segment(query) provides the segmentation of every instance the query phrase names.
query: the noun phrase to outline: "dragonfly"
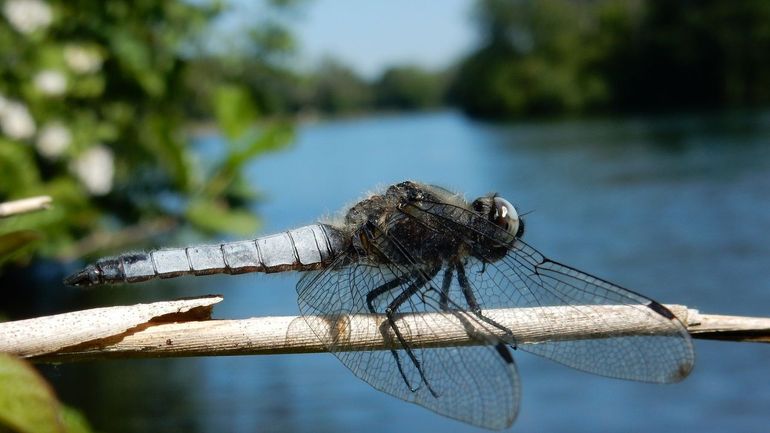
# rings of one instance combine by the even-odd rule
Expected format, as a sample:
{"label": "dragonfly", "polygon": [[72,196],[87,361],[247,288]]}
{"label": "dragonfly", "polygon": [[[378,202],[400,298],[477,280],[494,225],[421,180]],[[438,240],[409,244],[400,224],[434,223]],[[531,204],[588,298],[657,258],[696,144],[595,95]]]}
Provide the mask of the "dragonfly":
{"label": "dragonfly", "polygon": [[[687,330],[669,309],[649,298],[545,257],[523,240],[525,223],[514,206],[498,194],[488,194],[469,202],[460,195],[435,185],[407,181],[392,185],[354,204],[339,220],[314,224],[257,239],[132,253],[100,259],[64,280],[74,286],[138,282],[156,278],[227,273],[303,271],[296,287],[300,312],[326,348],[357,376],[378,390],[466,423],[493,430],[511,427],[519,411],[521,386],[512,350],[520,349],[586,372],[615,378],[656,383],[676,383],[688,375],[694,364],[693,346]],[[497,308],[541,310],[543,320],[558,320],[544,313],[547,307],[562,306],[600,327],[604,324],[600,306],[625,305],[632,316],[654,323],[659,331],[653,334],[605,336],[601,338],[559,339],[529,343],[517,337],[517,327],[498,322],[488,312]],[[426,313],[450,316],[474,344],[443,347],[411,344],[400,316]],[[368,350],[350,347],[348,338],[328,338],[330,319],[360,314],[384,315],[382,330],[393,338],[391,348]]]}

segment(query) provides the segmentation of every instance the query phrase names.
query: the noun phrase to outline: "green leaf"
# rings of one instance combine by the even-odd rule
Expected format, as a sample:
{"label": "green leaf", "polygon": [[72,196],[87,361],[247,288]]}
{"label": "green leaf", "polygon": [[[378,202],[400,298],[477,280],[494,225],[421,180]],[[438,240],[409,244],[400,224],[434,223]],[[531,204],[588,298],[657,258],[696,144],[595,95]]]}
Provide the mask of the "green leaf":
{"label": "green leaf", "polygon": [[277,124],[263,131],[252,131],[243,139],[232,145],[239,147],[232,150],[225,160],[221,162],[202,189],[209,198],[219,196],[229,189],[243,171],[243,167],[253,159],[265,153],[286,147],[293,137],[293,128],[287,124]]}
{"label": "green leaf", "polygon": [[38,186],[40,182],[39,170],[35,162],[32,149],[28,146],[0,138],[0,192],[8,196],[25,196],[29,190]]}
{"label": "green leaf", "polygon": [[121,28],[116,28],[112,33],[110,40],[110,46],[114,55],[120,63],[139,83],[147,94],[154,97],[161,96],[165,90],[166,84],[161,73],[153,62],[152,46],[142,41],[138,35],[128,30]]}
{"label": "green leaf", "polygon": [[255,132],[245,140],[243,140],[239,148],[231,153],[225,162],[222,171],[227,173],[234,174],[240,171],[246,163],[259,156],[265,153],[283,148],[290,143],[293,136],[293,129],[288,125],[281,124],[271,127],[264,131],[259,131]]}
{"label": "green leaf", "polygon": [[251,97],[248,92],[244,87],[232,85],[221,85],[216,89],[214,97],[214,109],[216,118],[219,126],[226,137],[232,141],[236,140],[244,135],[248,129],[258,118],[258,111]]}
{"label": "green leaf", "polygon": [[279,124],[273,126],[266,130],[261,132],[258,136],[251,140],[245,148],[237,154],[237,167],[250,160],[265,153],[281,149],[287,146],[291,141],[293,137],[293,128],[287,124]]}
{"label": "green leaf", "polygon": [[219,203],[211,201],[198,200],[190,204],[187,210],[186,215],[190,222],[197,226],[198,228],[212,232],[227,233],[231,233],[241,235],[247,235],[255,233],[260,225],[258,218],[250,212],[230,209]]}
{"label": "green leaf", "polygon": [[184,191],[188,190],[191,184],[190,167],[190,156],[184,143],[174,132],[167,127],[167,119],[161,114],[152,113],[146,116],[143,120],[140,132],[143,144],[155,157],[158,164],[163,166],[178,187]]}
{"label": "green leaf", "polygon": [[11,258],[20,252],[24,248],[29,246],[35,242],[39,241],[42,237],[38,232],[31,230],[21,230],[8,233],[0,234],[0,264]]}
{"label": "green leaf", "polygon": [[62,404],[61,409],[61,419],[65,427],[65,431],[68,433],[91,433],[93,430],[85,417],[80,411]]}
{"label": "green leaf", "polygon": [[62,433],[66,431],[60,415],[60,407],[53,391],[38,373],[28,363],[8,354],[0,354],[0,428],[5,427],[20,433]]}

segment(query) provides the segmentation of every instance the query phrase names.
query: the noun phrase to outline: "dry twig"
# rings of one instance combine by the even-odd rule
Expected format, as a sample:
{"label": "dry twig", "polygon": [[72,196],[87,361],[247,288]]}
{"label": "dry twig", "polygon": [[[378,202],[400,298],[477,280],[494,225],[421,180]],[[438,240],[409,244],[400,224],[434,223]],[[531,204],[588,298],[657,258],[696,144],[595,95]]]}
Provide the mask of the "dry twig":
{"label": "dry twig", "polygon": [[[223,300],[220,295],[199,298],[117,307],[101,308],[0,324],[0,352],[8,352],[40,362],[61,362],[91,359],[200,356],[323,352],[325,344],[313,332],[305,319],[300,317],[265,317],[240,320],[211,320],[213,305]],[[654,324],[644,320],[645,315],[633,314],[633,307],[620,305],[595,306],[601,311],[603,326],[598,330],[596,322],[568,307],[546,307],[535,310],[526,308],[485,310],[486,315],[505,326],[512,327],[520,343],[535,343],[550,340],[601,338],[623,335],[653,334],[659,331]],[[706,315],[680,305],[668,305],[695,338],[741,341],[770,342],[770,318]],[[409,342],[416,347],[475,344],[451,314],[423,313],[401,315],[399,324]],[[355,349],[386,349],[394,346],[390,335],[383,336],[380,331],[384,315],[351,315],[332,319],[318,316],[309,319],[322,321],[327,332],[323,339],[344,338]]]}
{"label": "dry twig", "polygon": [[33,212],[43,210],[50,208],[53,199],[49,196],[37,196],[28,198],[0,203],[0,218],[12,216],[24,213]]}

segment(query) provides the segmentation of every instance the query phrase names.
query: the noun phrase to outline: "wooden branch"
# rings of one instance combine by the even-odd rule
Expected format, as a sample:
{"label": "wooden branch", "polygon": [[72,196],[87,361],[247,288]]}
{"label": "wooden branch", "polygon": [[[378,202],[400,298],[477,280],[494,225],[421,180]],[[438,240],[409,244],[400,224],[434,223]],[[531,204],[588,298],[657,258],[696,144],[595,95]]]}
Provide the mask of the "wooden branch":
{"label": "wooden branch", "polygon": [[28,198],[0,203],[0,218],[2,218],[35,211],[44,210],[50,208],[53,199],[49,196],[37,196]]}
{"label": "wooden branch", "polygon": [[222,296],[209,296],[205,297],[125,306],[98,308],[30,319],[0,323],[0,351],[29,358],[72,350],[76,351],[101,346],[107,347],[119,343],[126,336],[140,334],[142,330],[164,323],[174,322],[183,323],[210,323],[198,321],[210,319],[212,306],[222,300]]}
{"label": "wooden branch", "polygon": [[[315,329],[325,330],[320,341],[305,318],[292,316],[254,318],[242,320],[211,320],[213,305],[223,300],[220,295],[129,306],[101,308],[0,324],[0,352],[7,352],[39,362],[61,362],[91,359],[238,355],[259,354],[310,353],[325,351],[324,341],[343,340],[354,350],[374,350],[395,347],[392,332],[381,333],[385,319],[384,315],[347,315],[335,318],[318,316],[309,318]],[[545,341],[656,334],[662,331],[644,310],[637,307],[618,305],[592,306],[594,312],[590,316],[572,307],[552,307],[485,310],[485,315],[507,327],[512,328],[519,344],[532,344]],[[686,326],[693,337],[724,340],[770,342],[770,319],[712,315],[704,315],[680,305],[667,305]],[[401,315],[397,324],[413,347],[433,347],[478,344],[464,330],[462,316],[435,313]]]}
{"label": "wooden branch", "polygon": [[689,310],[695,312],[691,319],[697,322],[688,327],[688,331],[695,338],[728,341],[753,342],[770,343],[770,318],[701,314],[695,310]]}

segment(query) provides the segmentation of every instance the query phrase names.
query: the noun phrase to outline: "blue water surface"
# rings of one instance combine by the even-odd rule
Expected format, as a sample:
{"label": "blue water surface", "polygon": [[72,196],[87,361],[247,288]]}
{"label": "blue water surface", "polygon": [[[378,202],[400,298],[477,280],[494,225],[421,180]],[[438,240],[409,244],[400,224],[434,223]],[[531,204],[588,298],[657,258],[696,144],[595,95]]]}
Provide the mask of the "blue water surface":
{"label": "blue water surface", "polygon": [[[376,188],[411,178],[464,192],[469,199],[495,190],[527,213],[527,240],[548,256],[636,290],[663,303],[678,303],[710,313],[770,316],[770,113],[737,113],[682,116],[548,121],[498,125],[475,122],[451,112],[327,121],[301,126],[293,147],[264,157],[249,168],[248,177],[266,197],[255,210],[264,220],[263,234],[291,228],[337,212]],[[102,431],[301,432],[468,432],[480,430],[378,392],[351,374],[333,355],[321,354],[101,362],[60,366],[50,374],[65,400],[79,406]],[[520,351],[515,352],[523,387],[521,411],[512,431],[529,432],[661,431],[736,432],[766,431],[770,423],[770,345],[696,341],[697,365],[689,378],[676,385],[653,385],[609,379],[578,372]],[[126,303],[221,292],[226,300],[215,308],[218,319],[298,314],[295,288],[298,275],[243,275],[190,278],[181,283],[165,281],[136,289],[107,288],[108,296],[118,293]],[[202,137],[202,146],[217,146],[217,136]]]}

